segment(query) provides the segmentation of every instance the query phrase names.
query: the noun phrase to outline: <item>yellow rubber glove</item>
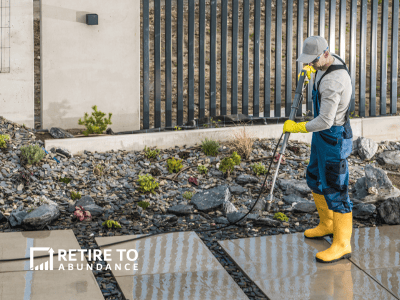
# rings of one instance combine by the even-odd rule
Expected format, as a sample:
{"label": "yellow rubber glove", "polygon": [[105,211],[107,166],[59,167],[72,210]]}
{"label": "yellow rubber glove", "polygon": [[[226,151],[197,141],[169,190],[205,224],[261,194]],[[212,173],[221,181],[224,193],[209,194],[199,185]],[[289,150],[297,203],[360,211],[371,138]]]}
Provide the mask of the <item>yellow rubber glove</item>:
{"label": "yellow rubber glove", "polygon": [[[316,73],[316,70],[311,66],[307,65],[302,69],[307,71],[306,74],[305,83],[309,83],[308,82],[311,78],[311,74],[314,73]],[[298,80],[300,77],[301,71],[298,76]]]}
{"label": "yellow rubber glove", "polygon": [[284,124],[283,129],[283,133],[289,132],[294,133],[308,133],[308,131],[306,129],[306,122],[297,123],[291,120],[287,120]]}

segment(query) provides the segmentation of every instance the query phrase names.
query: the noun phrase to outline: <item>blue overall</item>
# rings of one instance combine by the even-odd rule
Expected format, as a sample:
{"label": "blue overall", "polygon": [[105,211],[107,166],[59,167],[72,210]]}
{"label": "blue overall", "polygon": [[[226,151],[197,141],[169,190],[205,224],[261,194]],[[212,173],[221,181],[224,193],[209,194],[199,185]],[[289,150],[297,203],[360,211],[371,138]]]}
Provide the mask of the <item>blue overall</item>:
{"label": "blue overall", "polygon": [[[350,199],[348,193],[348,187],[349,175],[347,158],[352,151],[352,131],[349,120],[347,113],[346,122],[343,126],[333,126],[329,129],[313,133],[311,147],[311,153],[310,160],[306,174],[307,184],[314,193],[324,195],[325,199],[330,210],[340,213],[347,213],[352,211],[353,204]],[[320,107],[320,96],[318,92],[318,88],[315,84],[313,91],[314,119],[319,115]]]}

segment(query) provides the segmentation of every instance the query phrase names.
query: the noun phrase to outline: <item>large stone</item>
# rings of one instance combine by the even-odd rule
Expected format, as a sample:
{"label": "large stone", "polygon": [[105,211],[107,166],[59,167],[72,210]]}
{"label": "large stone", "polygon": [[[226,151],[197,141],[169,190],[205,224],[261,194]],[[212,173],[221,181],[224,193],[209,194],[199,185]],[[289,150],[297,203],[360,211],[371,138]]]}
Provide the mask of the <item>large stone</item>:
{"label": "large stone", "polygon": [[377,160],[379,164],[383,165],[387,168],[395,169],[399,169],[400,167],[400,151],[398,150],[394,151],[385,151],[378,156]]}
{"label": "large stone", "polygon": [[28,214],[27,212],[23,210],[23,206],[21,206],[14,210],[12,211],[10,215],[8,220],[11,226],[18,226],[22,224],[23,220],[26,216]]}
{"label": "large stone", "polygon": [[231,199],[231,194],[229,190],[228,186],[219,186],[212,189],[197,193],[191,198],[190,204],[194,205],[198,210],[205,212],[216,210],[222,208],[223,204]]}
{"label": "large stone", "polygon": [[385,222],[386,223],[392,225],[399,225],[400,223],[400,198],[398,197],[396,198],[390,198],[383,202],[378,209],[378,211],[381,217]]}
{"label": "large stone", "polygon": [[225,217],[218,217],[214,219],[214,222],[217,224],[226,224],[224,225],[230,224],[227,218]]}
{"label": "large stone", "polygon": [[353,216],[354,218],[363,219],[367,219],[373,215],[375,213],[376,207],[375,205],[371,204],[358,203],[353,206]]}
{"label": "large stone", "polygon": [[277,182],[278,185],[284,193],[286,195],[294,194],[298,196],[302,197],[306,196],[311,193],[311,189],[308,186],[306,180],[293,180],[279,179]]}
{"label": "large stone", "polygon": [[234,195],[240,195],[248,191],[246,190],[248,189],[246,189],[239,185],[229,186],[230,192]]}
{"label": "large stone", "polygon": [[194,207],[191,205],[190,205],[178,204],[180,205],[176,205],[169,208],[167,210],[168,213],[179,215],[185,215],[190,214],[194,212]]}
{"label": "large stone", "polygon": [[230,214],[228,213],[236,212],[237,210],[237,208],[229,201],[225,201],[223,204],[223,210],[225,215]]}
{"label": "large stone", "polygon": [[85,210],[90,212],[92,216],[98,216],[102,214],[103,214],[104,210],[105,209],[95,204],[95,201],[89,196],[85,196],[80,199],[76,201],[74,206],[73,207],[74,211],[76,206],[82,206]]}
{"label": "large stone", "polygon": [[250,175],[243,174],[238,176],[237,175],[236,182],[239,184],[258,183],[259,181],[259,179],[257,177]]}
{"label": "large stone", "polygon": [[289,194],[291,195],[286,195],[282,197],[283,202],[284,202],[288,205],[292,205],[294,203],[304,202],[309,201],[295,194]]}
{"label": "large stone", "polygon": [[66,131],[60,128],[54,127],[53,126],[50,130],[50,135],[55,138],[57,139],[66,138],[74,138],[74,136]]}
{"label": "large stone", "polygon": [[60,216],[60,212],[58,208],[58,206],[45,204],[46,205],[39,206],[38,208],[27,214],[22,223],[26,229],[43,229],[43,227],[59,217]]}
{"label": "large stone", "polygon": [[356,198],[361,199],[367,196],[368,196],[368,191],[366,187],[366,177],[362,177],[358,179],[357,180],[354,186],[355,192],[355,194]]}
{"label": "large stone", "polygon": [[361,137],[359,141],[359,148],[358,153],[361,159],[366,160],[370,160],[375,154],[378,149],[378,144],[374,141],[372,139]]}
{"label": "large stone", "polygon": [[294,212],[309,213],[313,212],[317,209],[316,208],[315,202],[307,201],[302,201],[297,203],[293,206],[293,210]]}

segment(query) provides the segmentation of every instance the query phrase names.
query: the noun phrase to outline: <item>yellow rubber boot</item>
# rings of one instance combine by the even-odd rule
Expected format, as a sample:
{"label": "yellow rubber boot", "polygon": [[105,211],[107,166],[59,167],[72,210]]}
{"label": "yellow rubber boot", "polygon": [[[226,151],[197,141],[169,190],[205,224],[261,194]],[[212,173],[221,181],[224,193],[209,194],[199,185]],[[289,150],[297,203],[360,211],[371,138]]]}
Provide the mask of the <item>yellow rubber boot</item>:
{"label": "yellow rubber boot", "polygon": [[327,235],[332,237],[333,233],[333,211],[329,209],[324,196],[319,194],[313,193],[314,200],[319,214],[320,221],[319,225],[315,228],[306,230],[304,233],[304,237],[312,239],[320,239]]}
{"label": "yellow rubber boot", "polygon": [[316,261],[324,263],[331,263],[342,259],[351,257],[351,244],[352,226],[353,228],[352,219],[352,212],[347,213],[343,214],[341,213],[333,212],[333,220],[334,232],[333,241],[331,247],[324,251],[316,253]]}

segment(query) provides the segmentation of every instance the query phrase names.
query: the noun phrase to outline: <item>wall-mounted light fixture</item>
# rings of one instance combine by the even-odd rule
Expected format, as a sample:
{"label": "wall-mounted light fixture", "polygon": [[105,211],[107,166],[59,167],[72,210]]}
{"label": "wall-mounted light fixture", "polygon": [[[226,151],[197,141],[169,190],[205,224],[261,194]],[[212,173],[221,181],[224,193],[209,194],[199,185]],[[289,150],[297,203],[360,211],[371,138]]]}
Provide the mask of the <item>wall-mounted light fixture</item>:
{"label": "wall-mounted light fixture", "polygon": [[89,25],[98,25],[98,15],[96,14],[86,14],[86,24]]}

